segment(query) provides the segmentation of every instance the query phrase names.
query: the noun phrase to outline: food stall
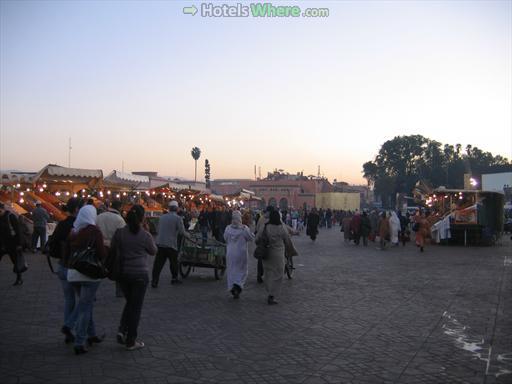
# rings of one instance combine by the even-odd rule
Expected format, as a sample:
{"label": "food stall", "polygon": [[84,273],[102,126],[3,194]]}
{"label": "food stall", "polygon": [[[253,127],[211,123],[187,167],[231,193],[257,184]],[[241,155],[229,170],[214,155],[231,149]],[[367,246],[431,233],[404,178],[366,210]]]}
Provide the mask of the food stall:
{"label": "food stall", "polygon": [[493,245],[503,232],[504,216],[504,194],[497,192],[490,192],[478,190],[436,188],[426,199],[425,204],[433,210],[433,216],[438,218],[432,225],[432,237],[438,242],[443,242],[468,245]]}

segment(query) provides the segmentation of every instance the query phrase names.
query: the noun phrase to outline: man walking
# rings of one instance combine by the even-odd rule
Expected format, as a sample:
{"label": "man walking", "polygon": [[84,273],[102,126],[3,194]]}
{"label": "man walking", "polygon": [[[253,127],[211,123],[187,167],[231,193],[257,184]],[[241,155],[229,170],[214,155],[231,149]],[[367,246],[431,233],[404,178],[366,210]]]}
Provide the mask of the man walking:
{"label": "man walking", "polygon": [[[125,221],[120,213],[122,205],[121,201],[116,200],[111,203],[110,208],[106,211],[98,215],[96,220],[96,224],[102,233],[105,247],[108,253],[110,247],[111,241],[117,229],[122,228],[126,225]],[[123,297],[122,291],[118,282],[116,282],[116,297]]]}
{"label": "man walking", "polygon": [[47,223],[50,218],[48,213],[41,205],[41,201],[37,200],[36,203],[36,207],[32,213],[33,226],[32,243],[32,251],[36,252],[37,243],[40,239],[40,248],[43,252],[46,242],[46,229]]}
{"label": "man walking", "polygon": [[154,262],[152,273],[152,280],[151,285],[154,289],[158,286],[159,278],[162,269],[167,259],[169,259],[170,265],[170,269],[172,277],[171,284],[180,284],[183,282],[178,279],[178,271],[179,267],[178,262],[178,235],[189,237],[185,230],[182,218],[177,214],[178,208],[178,203],[174,200],[169,203],[169,212],[161,216],[159,221],[156,242],[158,249]]}

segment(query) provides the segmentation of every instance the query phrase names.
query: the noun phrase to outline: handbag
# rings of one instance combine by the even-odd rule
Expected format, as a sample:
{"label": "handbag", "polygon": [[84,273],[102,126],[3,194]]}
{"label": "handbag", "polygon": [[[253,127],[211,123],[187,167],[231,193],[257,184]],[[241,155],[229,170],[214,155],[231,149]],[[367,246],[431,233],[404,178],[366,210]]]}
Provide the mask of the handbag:
{"label": "handbag", "polygon": [[256,242],[256,247],[253,255],[256,259],[261,260],[259,259],[263,260],[268,257],[268,253],[269,239],[266,230],[266,226],[269,224],[265,224],[262,235],[260,237]]}
{"label": "handbag", "polygon": [[95,279],[99,279],[103,278],[107,276],[107,272],[102,262],[98,258],[96,254],[96,250],[93,244],[94,240],[92,240],[86,248],[74,251],[71,255],[69,259],[69,268],[74,269],[86,276]]}
{"label": "handbag", "polygon": [[412,229],[414,232],[418,232],[419,231],[419,227],[420,227],[418,222],[415,222],[412,227]]}

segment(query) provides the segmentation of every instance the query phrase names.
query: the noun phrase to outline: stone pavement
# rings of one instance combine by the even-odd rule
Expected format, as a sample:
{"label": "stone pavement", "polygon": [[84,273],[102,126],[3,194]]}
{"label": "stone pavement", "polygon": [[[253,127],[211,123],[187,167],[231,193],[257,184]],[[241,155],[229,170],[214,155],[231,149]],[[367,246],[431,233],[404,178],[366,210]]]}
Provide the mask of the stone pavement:
{"label": "stone pavement", "polygon": [[133,352],[124,351],[114,340],[124,299],[115,298],[113,282],[104,281],[99,289],[95,312],[96,323],[108,338],[85,355],[75,356],[70,346],[65,346],[61,333],[62,294],[56,278],[50,274],[44,256],[27,254],[30,265],[23,287],[10,286],[14,280],[9,259],[5,256],[0,264],[0,383],[59,383],[74,384],[133,383],[512,383],[512,244],[507,236],[499,246],[484,248],[429,246],[424,254],[411,244],[381,252],[373,245],[366,248],[343,244],[342,235],[337,229],[323,230],[315,244],[303,235],[293,238],[301,255],[295,258],[297,269],[293,280],[285,280],[278,306],[267,306],[264,287],[255,282],[255,263],[251,256],[249,281],[239,301],[232,300],[223,281],[214,281],[212,269],[194,270],[182,286],[170,286],[167,265],[158,289],[148,289],[139,331],[146,348]]}

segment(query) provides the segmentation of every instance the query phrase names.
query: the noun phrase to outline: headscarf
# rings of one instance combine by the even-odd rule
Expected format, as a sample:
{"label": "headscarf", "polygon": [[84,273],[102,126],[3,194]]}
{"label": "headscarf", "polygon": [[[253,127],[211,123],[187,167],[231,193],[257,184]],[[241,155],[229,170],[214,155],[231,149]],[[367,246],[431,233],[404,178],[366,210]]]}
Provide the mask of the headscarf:
{"label": "headscarf", "polygon": [[400,221],[397,215],[394,211],[391,211],[390,214],[390,224],[399,228],[400,228]]}
{"label": "headscarf", "polygon": [[78,232],[89,225],[96,225],[97,212],[95,207],[91,205],[84,205],[79,211],[75,221],[73,225],[73,232],[77,233]]}
{"label": "headscarf", "polygon": [[235,210],[232,214],[232,218],[231,225],[235,228],[243,228],[242,220],[242,216],[240,211]]}

